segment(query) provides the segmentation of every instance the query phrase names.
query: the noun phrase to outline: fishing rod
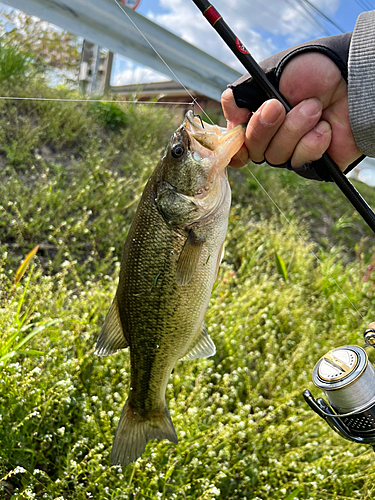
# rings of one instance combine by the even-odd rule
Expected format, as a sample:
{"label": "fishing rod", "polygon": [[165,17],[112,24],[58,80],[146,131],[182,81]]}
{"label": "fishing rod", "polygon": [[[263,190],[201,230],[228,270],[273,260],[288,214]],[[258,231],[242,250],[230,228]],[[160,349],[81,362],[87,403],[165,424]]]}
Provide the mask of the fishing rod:
{"label": "fishing rod", "polygon": [[[361,444],[371,444],[375,451],[375,366],[370,363],[366,351],[358,346],[352,345],[337,348],[331,351],[321,358],[316,365],[313,372],[313,383],[324,392],[328,399],[329,404],[322,398],[315,400],[310,391],[306,389],[303,394],[305,400],[312,410],[328,423],[333,430],[346,439]],[[269,81],[265,73],[225,22],[213,6],[207,0],[193,0],[193,1],[269,98],[277,98],[283,105],[288,113],[291,109],[290,105],[274,86]],[[358,192],[326,152],[322,158],[332,178],[374,232],[375,232],[375,214]],[[364,332],[365,345],[375,348],[375,328],[370,328]]]}
{"label": "fishing rod", "polygon": [[[192,0],[199,9],[207,20],[213,27],[256,82],[269,98],[274,98],[280,101],[288,113],[292,108],[287,101],[268,79],[265,73],[246,48],[240,41],[215,8],[215,7],[206,0]],[[323,153],[322,159],[332,179],[373,231],[375,232],[375,214],[371,208],[327,153]]]}

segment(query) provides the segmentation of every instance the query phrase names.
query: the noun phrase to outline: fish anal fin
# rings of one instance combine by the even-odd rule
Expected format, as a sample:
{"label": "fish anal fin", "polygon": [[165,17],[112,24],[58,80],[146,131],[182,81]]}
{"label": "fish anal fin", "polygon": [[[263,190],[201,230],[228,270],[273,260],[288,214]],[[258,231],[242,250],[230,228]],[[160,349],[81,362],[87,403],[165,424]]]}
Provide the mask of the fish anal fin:
{"label": "fish anal fin", "polygon": [[191,229],[183,247],[177,263],[176,274],[176,280],[178,285],[183,286],[189,283],[191,280],[197,267],[199,259],[205,240],[204,238],[196,235],[192,229]]}
{"label": "fish anal fin", "polygon": [[111,461],[113,465],[119,464],[125,466],[139,458],[143,453],[148,442],[154,439],[167,439],[172,442],[177,444],[178,440],[167,406],[145,419],[133,411],[129,405],[129,400],[127,400],[123,409],[119,423],[115,435],[111,456]]}
{"label": "fish anal fin", "polygon": [[184,361],[198,358],[202,358],[211,356],[215,354],[216,350],[215,346],[209,334],[204,325],[202,325],[202,328],[198,335],[194,340],[185,354],[180,360]]}
{"label": "fish anal fin", "polygon": [[128,347],[129,344],[124,333],[120,317],[118,306],[118,300],[116,296],[112,303],[101,330],[96,345],[95,354],[99,356],[106,356],[116,352],[121,349]]}

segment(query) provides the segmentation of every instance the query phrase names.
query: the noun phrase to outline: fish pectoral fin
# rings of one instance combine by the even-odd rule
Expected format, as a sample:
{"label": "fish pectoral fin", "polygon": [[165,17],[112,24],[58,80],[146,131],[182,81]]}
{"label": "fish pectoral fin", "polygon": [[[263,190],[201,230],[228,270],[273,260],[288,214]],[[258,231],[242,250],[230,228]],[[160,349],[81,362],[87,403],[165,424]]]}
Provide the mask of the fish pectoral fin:
{"label": "fish pectoral fin", "polygon": [[196,337],[186,353],[180,360],[183,361],[212,356],[216,353],[216,349],[214,344],[207,330],[204,325],[203,325],[201,330],[197,337]]}
{"label": "fish pectoral fin", "polygon": [[112,303],[98,338],[95,351],[95,354],[99,356],[106,356],[116,352],[121,349],[128,347],[129,344],[122,326],[119,312],[117,296],[116,296]]}
{"label": "fish pectoral fin", "polygon": [[177,263],[176,274],[176,280],[178,285],[183,286],[190,282],[193,276],[198,264],[199,259],[205,240],[205,238],[196,235],[192,229],[191,229],[183,247]]}

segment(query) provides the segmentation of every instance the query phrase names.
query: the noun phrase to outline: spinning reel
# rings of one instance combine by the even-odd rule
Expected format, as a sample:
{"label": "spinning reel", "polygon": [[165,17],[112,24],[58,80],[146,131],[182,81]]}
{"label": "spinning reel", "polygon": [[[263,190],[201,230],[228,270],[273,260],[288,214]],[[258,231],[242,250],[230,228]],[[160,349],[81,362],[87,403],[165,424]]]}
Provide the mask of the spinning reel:
{"label": "spinning reel", "polygon": [[[362,444],[371,444],[375,448],[375,367],[369,362],[367,352],[360,347],[350,345],[333,349],[322,357],[314,368],[312,377],[315,385],[325,393],[329,403],[322,398],[315,400],[309,390],[304,390],[303,395],[310,408],[329,424],[331,428],[343,437],[351,441]],[[364,338],[366,345],[375,348],[375,329],[371,328],[364,332]]]}

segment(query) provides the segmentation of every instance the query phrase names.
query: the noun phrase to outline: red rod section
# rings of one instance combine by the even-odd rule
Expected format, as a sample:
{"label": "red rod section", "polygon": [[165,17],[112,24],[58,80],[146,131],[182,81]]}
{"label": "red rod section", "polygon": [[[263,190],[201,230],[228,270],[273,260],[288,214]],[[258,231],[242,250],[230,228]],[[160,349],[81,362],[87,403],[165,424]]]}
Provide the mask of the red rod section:
{"label": "red rod section", "polygon": [[[192,0],[208,21],[218,33],[237,58],[244,66],[268,97],[278,99],[284,106],[287,112],[292,108],[281,94],[268,79],[265,73],[229,27],[222,17],[210,3],[208,0]],[[326,152],[322,158],[331,176],[343,193],[350,201],[372,230],[375,232],[375,214],[366,202],[333,161]]]}
{"label": "red rod section", "polygon": [[215,8],[211,5],[203,12],[203,14],[204,16],[212,26],[215,26],[216,22],[220,20],[222,18],[221,16]]}

